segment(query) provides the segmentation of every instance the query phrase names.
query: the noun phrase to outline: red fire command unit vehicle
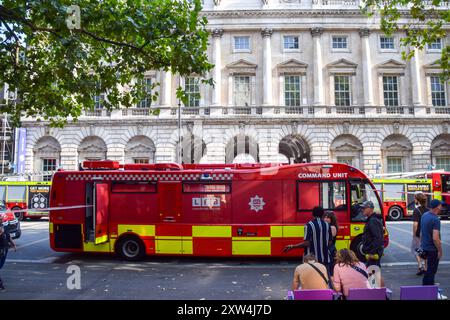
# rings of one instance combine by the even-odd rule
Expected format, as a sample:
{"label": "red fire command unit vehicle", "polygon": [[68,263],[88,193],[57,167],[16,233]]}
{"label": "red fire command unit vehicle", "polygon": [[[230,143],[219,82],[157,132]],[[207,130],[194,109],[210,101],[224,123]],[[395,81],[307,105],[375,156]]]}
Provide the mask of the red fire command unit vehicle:
{"label": "red fire command unit vehicle", "polygon": [[[50,244],[55,251],[80,252],[116,253],[127,260],[138,260],[148,255],[223,256],[277,256],[281,257],[298,256],[302,252],[294,250],[286,254],[282,252],[286,245],[302,241],[304,234],[304,225],[312,219],[312,209],[319,205],[335,213],[339,222],[337,249],[350,247],[358,253],[365,221],[359,206],[364,200],[371,200],[375,205],[375,212],[383,215],[381,201],[373,185],[367,176],[356,168],[344,164],[332,163],[297,164],[289,165],[257,164],[194,164],[182,165],[173,163],[120,165],[112,161],[88,161],[83,164],[83,171],[58,171],[53,177],[50,200]],[[386,231],[384,243],[387,247],[388,236]]]}

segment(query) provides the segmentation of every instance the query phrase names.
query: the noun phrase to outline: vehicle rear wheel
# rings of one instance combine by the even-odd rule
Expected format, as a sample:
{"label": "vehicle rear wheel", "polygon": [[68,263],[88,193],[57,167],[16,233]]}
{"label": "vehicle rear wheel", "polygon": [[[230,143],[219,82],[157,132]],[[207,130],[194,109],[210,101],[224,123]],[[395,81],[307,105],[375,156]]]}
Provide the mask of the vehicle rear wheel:
{"label": "vehicle rear wheel", "polygon": [[402,219],[403,215],[403,210],[402,208],[397,206],[394,206],[390,208],[388,214],[390,220],[394,221],[398,221]]}
{"label": "vehicle rear wheel", "polygon": [[141,239],[135,236],[125,236],[118,241],[116,245],[116,253],[122,258],[126,260],[132,261],[136,261],[141,260],[145,257],[145,246]]}
{"label": "vehicle rear wheel", "polygon": [[362,248],[363,243],[362,242],[362,235],[358,235],[360,236],[355,237],[351,243],[350,248],[356,255],[358,259],[362,262],[366,262],[365,254],[363,253]]}
{"label": "vehicle rear wheel", "polygon": [[[14,213],[16,218],[20,221],[22,221],[24,218],[24,212],[16,212]],[[20,207],[14,207],[10,210],[14,211],[17,210],[22,210],[22,208]]]}

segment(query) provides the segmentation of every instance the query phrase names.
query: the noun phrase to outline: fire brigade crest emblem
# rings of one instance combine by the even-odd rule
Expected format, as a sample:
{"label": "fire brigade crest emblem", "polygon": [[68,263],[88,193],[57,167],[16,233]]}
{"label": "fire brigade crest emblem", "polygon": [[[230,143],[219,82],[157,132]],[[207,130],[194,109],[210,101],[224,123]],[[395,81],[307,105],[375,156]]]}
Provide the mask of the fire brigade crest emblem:
{"label": "fire brigade crest emblem", "polygon": [[263,210],[265,204],[266,204],[263,199],[263,198],[256,195],[255,197],[251,197],[250,200],[249,204],[250,206],[250,210],[253,210],[257,212]]}

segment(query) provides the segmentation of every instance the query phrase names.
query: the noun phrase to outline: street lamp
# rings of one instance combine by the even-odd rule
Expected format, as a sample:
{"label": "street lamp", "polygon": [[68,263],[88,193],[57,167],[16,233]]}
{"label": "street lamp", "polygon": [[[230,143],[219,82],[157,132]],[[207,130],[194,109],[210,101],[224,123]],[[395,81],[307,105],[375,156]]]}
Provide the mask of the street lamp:
{"label": "street lamp", "polygon": [[178,161],[181,165],[182,161],[181,156],[182,151],[181,142],[181,102],[179,98],[178,101],[178,142],[177,155]]}

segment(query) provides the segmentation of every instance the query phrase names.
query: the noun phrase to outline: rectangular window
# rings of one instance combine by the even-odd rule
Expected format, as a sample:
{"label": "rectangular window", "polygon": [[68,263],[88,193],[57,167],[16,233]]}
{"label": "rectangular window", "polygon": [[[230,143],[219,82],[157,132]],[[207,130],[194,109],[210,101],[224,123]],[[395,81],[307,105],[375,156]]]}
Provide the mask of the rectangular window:
{"label": "rectangular window", "polygon": [[285,36],[283,37],[284,43],[284,49],[299,49],[299,38],[296,36]]}
{"label": "rectangular window", "polygon": [[347,37],[343,36],[336,36],[332,37],[332,48],[335,49],[346,49],[348,48]]}
{"label": "rectangular window", "polygon": [[395,173],[404,171],[403,168],[403,159],[400,157],[387,157],[387,173]]}
{"label": "rectangular window", "polygon": [[200,93],[199,78],[193,77],[187,77],[185,80],[185,91],[188,97],[188,102],[186,106],[187,107],[199,107],[200,103]]}
{"label": "rectangular window", "polygon": [[251,98],[250,81],[250,77],[248,76],[235,76],[234,79],[234,91],[235,105],[238,106],[247,106],[251,105]]}
{"label": "rectangular window", "polygon": [[335,105],[338,106],[350,106],[350,78],[349,76],[345,76],[339,75],[341,76],[334,76],[335,86]]}
{"label": "rectangular window", "polygon": [[341,163],[353,166],[353,157],[346,157],[338,156],[337,158],[337,162],[340,163]]}
{"label": "rectangular window", "polygon": [[231,186],[232,185],[223,183],[223,184],[190,183],[184,183],[183,186],[183,192],[188,193],[214,193],[212,194],[219,193],[230,193],[231,191]]}
{"label": "rectangular window", "polygon": [[42,171],[55,171],[57,169],[56,160],[57,159],[42,159],[43,167]]}
{"label": "rectangular window", "polygon": [[429,44],[428,45],[428,49],[431,50],[441,50],[442,48],[442,40],[443,39],[439,38]]}
{"label": "rectangular window", "polygon": [[[46,172],[47,171],[56,171],[57,167],[56,159],[42,159],[42,171]],[[44,176],[43,177],[43,181],[51,181],[52,175],[46,175]]]}
{"label": "rectangular window", "polygon": [[382,198],[386,201],[389,200],[393,200],[404,201],[405,199],[405,185],[403,184],[387,184],[385,183],[383,187],[384,194],[384,198]]}
{"label": "rectangular window", "polygon": [[95,95],[94,98],[94,108],[97,109],[103,109],[104,105],[105,98],[105,94],[101,94],[99,95]]}
{"label": "rectangular window", "polygon": [[300,106],[300,76],[297,76],[293,75],[295,76],[285,76],[285,105],[288,106]]}
{"label": "rectangular window", "polygon": [[115,193],[156,193],[157,191],[156,182],[151,182],[145,181],[147,182],[141,181],[143,182],[113,182],[112,185],[112,192]]}
{"label": "rectangular window", "polygon": [[436,169],[442,169],[446,171],[450,172],[450,157],[436,157]]}
{"label": "rectangular window", "polygon": [[446,101],[445,84],[441,79],[439,76],[431,76],[430,78],[431,84],[432,104],[434,106],[445,106],[447,105]]}
{"label": "rectangular window", "polygon": [[397,106],[399,105],[398,92],[398,77],[396,76],[383,76],[383,84],[384,102],[385,106]]}
{"label": "rectangular window", "polygon": [[24,202],[26,198],[26,186],[8,186],[7,201],[9,202],[13,201],[20,202]]}
{"label": "rectangular window", "polygon": [[139,108],[150,108],[151,106],[151,97],[152,83],[152,79],[149,77],[144,77],[146,78],[139,80],[141,86],[142,84],[142,92],[147,96],[138,103],[136,107]]}
{"label": "rectangular window", "polygon": [[395,49],[394,44],[394,38],[392,37],[380,37],[380,48],[383,49]]}
{"label": "rectangular window", "polygon": [[134,163],[137,164],[149,164],[150,162],[149,163],[149,158],[133,158]]}
{"label": "rectangular window", "polygon": [[250,40],[249,36],[235,36],[234,39],[234,49],[237,50],[250,50]]}
{"label": "rectangular window", "polygon": [[346,183],[343,181],[327,181],[325,182],[299,182],[298,187],[297,202],[299,211],[311,211],[316,206],[321,206],[326,210],[347,210],[346,193]]}

